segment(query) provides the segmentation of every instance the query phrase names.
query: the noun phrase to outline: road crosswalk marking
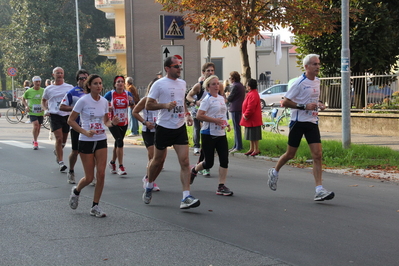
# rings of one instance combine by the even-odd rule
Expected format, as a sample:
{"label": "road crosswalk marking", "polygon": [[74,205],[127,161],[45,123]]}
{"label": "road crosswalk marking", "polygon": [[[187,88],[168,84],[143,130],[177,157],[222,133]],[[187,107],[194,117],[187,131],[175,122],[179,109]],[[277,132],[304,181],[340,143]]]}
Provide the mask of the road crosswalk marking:
{"label": "road crosswalk marking", "polygon": [[[25,148],[32,149],[33,147],[32,143],[28,143],[20,141],[10,140],[0,140],[0,144],[4,144],[17,147],[27,149]],[[55,141],[53,140],[38,140],[39,145],[39,149],[45,149],[46,147],[39,144],[47,144],[52,145],[52,149],[54,146]],[[113,141],[111,142],[108,141],[107,146],[111,148],[114,147]],[[64,146],[70,149],[71,145],[72,144],[68,143]],[[0,147],[1,150],[3,148],[1,147]]]}
{"label": "road crosswalk marking", "polygon": [[31,143],[28,144],[23,142],[10,140],[6,140],[8,141],[0,141],[0,143],[2,143],[13,146],[21,148],[28,148],[32,149],[32,147],[33,147]]}

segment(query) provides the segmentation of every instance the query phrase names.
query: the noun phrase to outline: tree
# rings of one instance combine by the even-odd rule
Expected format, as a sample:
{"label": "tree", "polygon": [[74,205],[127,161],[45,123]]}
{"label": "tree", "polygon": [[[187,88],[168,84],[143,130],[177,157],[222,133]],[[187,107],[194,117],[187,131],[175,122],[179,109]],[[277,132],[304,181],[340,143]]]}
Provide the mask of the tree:
{"label": "tree", "polygon": [[[399,33],[397,29],[399,22],[399,11],[397,8],[397,1],[393,0],[359,0],[350,2],[352,8],[356,13],[355,17],[350,18],[350,49],[351,69],[352,73],[363,74],[366,72],[377,74],[389,74],[398,70],[399,48]],[[337,21],[336,26],[337,31],[333,34],[322,34],[321,36],[315,37],[305,34],[298,35],[294,43],[298,46],[298,50],[299,54],[304,54],[313,53],[320,54],[322,63],[322,75],[335,75],[339,74],[341,65],[341,24]],[[357,108],[364,108],[364,102],[359,99],[364,99],[365,95],[365,89],[358,92],[361,93],[354,98],[359,100],[355,103]],[[365,84],[353,84],[358,88],[365,88]],[[338,7],[341,5],[341,1],[337,1],[334,5]],[[364,79],[356,79],[356,82],[364,82]]]}
{"label": "tree", "polygon": [[[2,60],[5,68],[13,66],[18,68],[17,80],[21,82],[25,79],[29,79],[35,75],[39,75],[43,78],[50,78],[53,67],[61,66],[65,71],[65,80],[69,83],[75,83],[75,74],[78,68],[77,55],[76,21],[75,12],[75,0],[45,1],[9,0],[13,12],[10,25],[5,29],[5,33],[8,38],[0,41],[3,48],[3,55]],[[99,30],[94,30],[95,24],[99,22],[98,27],[103,29],[102,35],[109,33],[111,28],[113,33],[112,24],[105,19],[104,13],[95,9],[93,1],[85,0],[81,0],[79,8],[80,32],[81,39],[80,41],[83,58],[83,62],[82,67],[89,71],[95,68],[97,55],[96,38],[103,37],[103,35],[95,36],[91,34],[99,34]]]}
{"label": "tree", "polygon": [[[397,8],[397,1],[393,0],[360,0],[350,2],[353,10],[356,10],[356,17],[350,18],[350,29],[351,71],[355,73],[390,73],[398,68],[397,61],[399,58],[399,33],[396,28],[399,22],[399,11]],[[326,75],[333,75],[340,72],[341,60],[341,25],[339,21],[336,24],[336,32],[315,37],[305,34],[301,34],[297,36],[294,44],[298,45],[298,50],[300,54],[316,53],[321,55],[323,63],[323,68],[322,73]],[[334,5],[338,7],[341,5],[341,1],[337,1]]]}
{"label": "tree", "polygon": [[97,65],[96,65],[95,69],[96,73],[102,77],[104,91],[103,89],[104,94],[105,92],[113,89],[113,81],[115,77],[116,76],[121,74],[123,70],[121,66],[117,63],[112,62],[108,60],[107,60],[103,62]]}
{"label": "tree", "polygon": [[[1,5],[0,14],[0,36],[6,36],[4,32],[4,28],[5,28],[10,24],[11,16],[12,13],[11,8],[8,2],[8,0],[0,0],[0,7]],[[6,78],[4,66],[3,62],[0,60],[0,74],[1,86],[1,90],[6,90]],[[3,54],[1,45],[0,47],[0,59],[1,59]]]}
{"label": "tree", "polygon": [[242,65],[242,74],[245,80],[251,77],[251,69],[249,63],[247,45],[255,42],[256,37],[261,37],[260,30],[272,30],[280,26],[290,26],[294,33],[307,33],[313,36],[318,35],[322,32],[333,32],[332,21],[336,21],[339,17],[339,9],[330,8],[328,14],[324,10],[331,5],[330,0],[224,0],[217,1],[211,0],[155,0],[163,5],[163,10],[170,12],[177,12],[184,13],[184,19],[189,28],[199,34],[198,38],[207,40],[215,39],[223,42],[225,46],[234,46],[239,45]]}

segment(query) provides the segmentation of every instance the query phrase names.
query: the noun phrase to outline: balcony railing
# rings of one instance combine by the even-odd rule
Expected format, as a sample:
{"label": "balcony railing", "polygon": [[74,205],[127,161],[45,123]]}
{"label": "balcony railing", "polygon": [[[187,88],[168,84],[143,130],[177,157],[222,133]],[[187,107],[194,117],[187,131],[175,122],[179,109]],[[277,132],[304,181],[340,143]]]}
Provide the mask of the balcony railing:
{"label": "balcony railing", "polygon": [[108,12],[105,14],[107,19],[110,20],[115,20],[115,13],[113,12]]}
{"label": "balcony railing", "polygon": [[263,39],[259,37],[257,37],[256,42],[256,52],[259,54],[270,54],[273,50],[273,36],[271,35],[263,35]]}
{"label": "balcony railing", "polygon": [[117,36],[108,38],[103,38],[97,39],[97,47],[99,51],[99,54],[105,55],[120,54],[126,53],[126,48],[125,35],[121,35]]}
{"label": "balcony railing", "polygon": [[95,7],[98,9],[103,11],[104,12],[111,12],[116,9],[119,9],[124,8],[124,0],[95,0]]}

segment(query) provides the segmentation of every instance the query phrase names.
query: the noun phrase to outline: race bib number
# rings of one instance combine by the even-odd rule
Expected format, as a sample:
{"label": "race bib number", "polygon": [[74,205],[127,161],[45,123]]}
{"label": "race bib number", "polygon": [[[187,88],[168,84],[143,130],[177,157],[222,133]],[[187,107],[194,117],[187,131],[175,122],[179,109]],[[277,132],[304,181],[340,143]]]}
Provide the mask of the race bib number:
{"label": "race bib number", "polygon": [[40,113],[42,112],[42,108],[40,104],[36,104],[32,105],[32,112],[35,113]]}
{"label": "race bib number", "polygon": [[91,119],[90,120],[90,130],[94,130],[97,135],[106,133],[105,132],[105,129],[103,127],[103,123],[101,123],[101,118],[93,118]]}
{"label": "race bib number", "polygon": [[123,122],[127,121],[127,109],[115,109],[115,113],[114,111],[115,116],[119,117],[120,122]]}

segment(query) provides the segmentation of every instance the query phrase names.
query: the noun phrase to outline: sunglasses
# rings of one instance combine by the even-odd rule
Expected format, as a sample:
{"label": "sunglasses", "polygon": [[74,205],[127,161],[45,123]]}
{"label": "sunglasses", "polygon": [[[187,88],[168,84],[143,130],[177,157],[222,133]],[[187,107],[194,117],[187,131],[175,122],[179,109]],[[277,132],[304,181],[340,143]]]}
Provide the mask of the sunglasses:
{"label": "sunglasses", "polygon": [[86,80],[88,78],[86,77],[79,77],[78,80]]}
{"label": "sunglasses", "polygon": [[172,67],[177,69],[182,68],[182,65],[174,64],[170,65],[170,68],[172,68]]}

